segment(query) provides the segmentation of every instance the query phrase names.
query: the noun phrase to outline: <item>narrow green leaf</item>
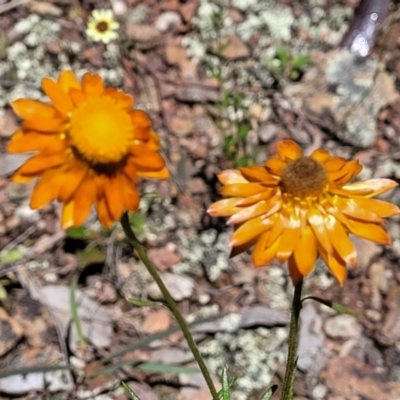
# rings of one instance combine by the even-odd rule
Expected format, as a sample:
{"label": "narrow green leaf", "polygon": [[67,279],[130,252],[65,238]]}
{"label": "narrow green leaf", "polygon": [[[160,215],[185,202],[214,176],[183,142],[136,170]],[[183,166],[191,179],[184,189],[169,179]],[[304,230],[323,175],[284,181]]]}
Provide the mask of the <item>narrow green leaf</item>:
{"label": "narrow green leaf", "polygon": [[315,296],[308,296],[302,299],[302,303],[306,300],[313,300],[318,302],[342,314],[347,314],[356,317],[358,316],[357,313],[337,303],[323,299],[320,298]]}
{"label": "narrow green leaf", "polygon": [[139,299],[126,298],[126,299],[129,303],[139,307],[161,307],[169,309],[164,304],[160,302],[147,301],[137,300]]}
{"label": "narrow green leaf", "polygon": [[222,399],[225,400],[230,400],[230,387],[228,379],[227,370],[226,366],[225,365],[223,369],[222,380],[222,390],[221,388],[222,395]]}
{"label": "narrow green leaf", "polygon": [[140,400],[139,398],[133,391],[129,386],[122,381],[121,380],[121,385],[125,390],[128,394],[130,396],[131,400]]}
{"label": "narrow green leaf", "polygon": [[137,368],[143,371],[156,373],[183,374],[191,374],[198,373],[201,371],[197,368],[193,368],[176,365],[164,364],[145,362],[138,365]]}
{"label": "narrow green leaf", "polygon": [[82,347],[86,346],[86,343],[84,335],[82,329],[80,318],[78,312],[78,308],[75,293],[76,295],[76,290],[78,277],[76,275],[72,282],[71,286],[70,295],[70,299],[71,317],[72,321],[75,325],[80,345]]}
{"label": "narrow green leaf", "polygon": [[301,55],[294,58],[291,63],[292,68],[300,69],[301,70],[307,67],[310,63],[311,59],[310,55]]}
{"label": "narrow green leaf", "polygon": [[66,232],[67,237],[74,239],[86,239],[87,237],[87,231],[85,227],[79,226],[81,227],[72,227],[67,229]]}
{"label": "narrow green leaf", "polygon": [[8,251],[4,251],[0,252],[0,262],[3,263],[12,263],[20,260],[23,258],[23,254],[20,249],[16,248]]}

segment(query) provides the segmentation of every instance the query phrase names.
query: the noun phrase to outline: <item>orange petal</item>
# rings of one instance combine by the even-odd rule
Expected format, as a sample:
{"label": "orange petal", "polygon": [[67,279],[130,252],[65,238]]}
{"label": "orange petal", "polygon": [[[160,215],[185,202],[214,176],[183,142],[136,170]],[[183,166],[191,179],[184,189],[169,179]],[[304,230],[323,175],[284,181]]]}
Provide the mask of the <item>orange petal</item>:
{"label": "orange petal", "polygon": [[288,221],[288,220],[281,215],[280,214],[276,214],[269,218],[272,224],[272,227],[268,241],[266,243],[266,247],[268,247],[277,240],[278,236],[279,238],[287,225]]}
{"label": "orange petal", "polygon": [[139,171],[137,172],[137,176],[144,178],[151,179],[162,179],[162,180],[171,178],[170,177],[170,174],[168,169],[166,167],[158,171]]}
{"label": "orange petal", "polygon": [[251,167],[246,167],[240,168],[240,172],[244,178],[251,182],[256,182],[266,184],[277,185],[278,181],[280,180],[273,176],[267,171],[266,167],[260,166],[249,166]]}
{"label": "orange petal", "polygon": [[266,244],[269,240],[269,232],[265,232],[265,233],[261,235],[256,244],[254,250],[252,254],[252,258],[254,265],[258,267],[266,265],[270,262],[276,257],[276,253],[280,242],[280,237],[275,240],[271,245],[267,246]]}
{"label": "orange petal", "polygon": [[344,167],[344,166],[346,163],[345,159],[336,157],[332,157],[323,164],[327,171],[330,172],[334,172],[339,170]]}
{"label": "orange petal", "polygon": [[155,151],[159,151],[161,147],[160,142],[160,140],[158,136],[154,131],[150,131],[150,138],[146,141],[145,142],[146,146],[148,149],[149,150]]}
{"label": "orange petal", "polygon": [[314,150],[310,156],[310,157],[316,161],[321,162],[319,163],[324,163],[331,158],[330,152],[324,149],[316,149],[318,150]]}
{"label": "orange petal", "polygon": [[352,220],[347,227],[352,233],[360,237],[370,240],[379,244],[386,245],[391,244],[391,238],[383,227],[379,225],[371,223],[366,223],[358,221]]}
{"label": "orange petal", "polygon": [[347,269],[344,260],[342,260],[336,255],[338,254],[329,255],[326,253],[324,249],[319,246],[318,245],[319,252],[322,258],[332,273],[338,281],[341,286],[343,286],[343,284],[347,276]]}
{"label": "orange petal", "polygon": [[75,106],[77,106],[88,99],[88,97],[85,93],[80,90],[74,89],[76,88],[71,88],[69,92],[69,95]]}
{"label": "orange petal", "polygon": [[53,80],[49,78],[42,78],[42,88],[45,93],[53,103],[57,110],[61,113],[65,115],[73,111],[74,105],[71,99],[66,92],[62,89],[61,85],[60,85]]}
{"label": "orange petal", "polygon": [[334,251],[327,231],[325,226],[324,217],[319,211],[315,210],[310,210],[308,214],[308,221],[318,241],[328,254],[330,254]]}
{"label": "orange petal", "polygon": [[313,271],[318,256],[317,245],[317,241],[315,236],[310,226],[307,226],[301,234],[299,239],[296,244],[292,258],[294,257],[294,260],[297,267],[298,272],[303,276],[307,276]]}
{"label": "orange petal", "polygon": [[74,198],[75,205],[73,214],[74,226],[78,226],[82,225],[87,218],[89,214],[91,208],[94,203],[96,195],[96,183],[94,178],[89,173],[86,178],[82,181],[75,193]]}
{"label": "orange petal", "polygon": [[240,209],[240,211],[231,216],[227,223],[230,224],[238,224],[244,222],[248,220],[262,215],[265,216],[270,210],[273,205],[269,202],[263,201],[252,206]]}
{"label": "orange petal", "polygon": [[356,266],[356,250],[353,244],[349,238],[347,232],[344,228],[342,224],[332,215],[328,215],[325,219],[325,225],[332,244],[338,254],[344,261],[352,266]]}
{"label": "orange petal", "polygon": [[247,197],[255,195],[263,192],[267,189],[265,187],[257,183],[240,183],[238,184],[229,184],[222,187],[218,192],[222,195],[228,196],[243,197]]}
{"label": "orange petal", "polygon": [[114,88],[106,88],[104,92],[104,95],[111,97],[118,105],[119,107],[128,111],[132,110],[133,104],[133,100],[132,96],[129,95],[117,90]]}
{"label": "orange petal", "polygon": [[65,203],[70,201],[74,196],[77,189],[88,173],[88,169],[86,165],[76,159],[74,159],[69,163],[67,171],[63,172],[63,176],[59,178],[63,180],[57,196],[58,201]]}
{"label": "orange petal", "polygon": [[[368,204],[362,201],[357,201],[356,198],[341,198],[337,196],[333,202],[340,210],[344,214],[354,219],[362,220],[368,222],[380,223],[383,221],[377,213],[372,208],[372,210],[367,207],[364,207]],[[394,209],[392,207],[386,208],[382,207],[382,211],[390,211]],[[358,199],[369,201],[377,201],[375,200],[360,198]],[[397,207],[389,203],[381,202],[392,206],[396,208]],[[373,204],[370,205],[373,206]]]}
{"label": "orange petal", "polygon": [[384,201],[376,199],[363,198],[359,197],[355,197],[351,199],[351,202],[354,202],[357,208],[362,209],[368,210],[370,212],[374,213],[380,217],[385,218],[394,216],[400,214],[400,209],[394,204]]}
{"label": "orange petal", "polygon": [[16,174],[30,176],[36,176],[42,174],[45,170],[53,168],[61,165],[65,162],[66,158],[66,153],[64,152],[49,155],[45,155],[39,154],[34,156],[29,159],[17,170]]}
{"label": "orange petal", "polygon": [[221,183],[225,185],[232,184],[236,184],[249,183],[243,176],[240,172],[239,170],[234,170],[230,169],[232,170],[225,170],[221,172],[221,173],[217,175],[218,179]]}
{"label": "orange petal", "polygon": [[38,116],[34,118],[29,120],[24,120],[22,124],[23,128],[33,130],[49,133],[63,132],[65,129],[65,122],[63,119],[55,117],[53,118],[46,118]]}
{"label": "orange petal", "polygon": [[74,89],[81,90],[81,86],[74,73],[70,70],[66,70],[61,72],[58,79],[58,83],[62,89],[65,93],[69,93],[70,89]]}
{"label": "orange petal", "polygon": [[281,239],[278,247],[276,256],[280,263],[286,262],[292,253],[299,239],[301,222],[300,219],[294,218],[290,218],[284,230],[281,235]]}
{"label": "orange petal", "polygon": [[240,198],[230,198],[226,199],[220,200],[210,205],[207,211],[207,213],[214,217],[223,217],[230,216],[242,210],[242,208],[238,207],[236,207],[236,204]]}
{"label": "orange petal", "polygon": [[73,216],[74,210],[74,201],[72,201],[68,202],[70,203],[64,204],[62,211],[61,223],[62,229],[66,229],[70,227],[74,226]]}
{"label": "orange petal", "polygon": [[333,182],[337,185],[340,186],[344,185],[351,180],[357,176],[361,171],[363,167],[359,163],[356,159],[352,161],[346,162],[344,166],[338,171],[332,172],[328,172],[328,177],[329,181]]}
{"label": "orange petal", "polygon": [[277,195],[277,189],[275,188],[264,188],[264,192],[242,199],[237,203],[237,206],[242,207],[244,207],[252,205],[261,201],[268,200],[272,199],[273,198],[277,201],[281,201],[281,196],[279,192]]}
{"label": "orange petal", "polygon": [[265,219],[262,217],[257,217],[246,222],[236,229],[231,238],[230,243],[230,247],[235,247],[247,242],[248,242],[262,233],[270,229],[271,229],[272,223],[269,219]]}
{"label": "orange petal", "polygon": [[119,184],[121,188],[123,203],[125,209],[132,212],[136,211],[139,207],[140,202],[140,198],[138,193],[132,182],[130,182],[124,175],[120,174],[118,176]]}
{"label": "orange petal", "polygon": [[62,139],[60,135],[52,135],[36,133],[28,133],[18,137],[10,142],[7,147],[7,151],[11,153],[21,153],[34,151],[38,151],[42,153],[57,153],[61,152],[66,149],[66,142]]}
{"label": "orange petal", "polygon": [[283,140],[277,143],[277,152],[280,159],[285,162],[288,162],[300,157],[304,154],[303,153],[301,149],[296,143],[291,140]]}
{"label": "orange petal", "polygon": [[108,178],[105,188],[105,196],[107,207],[109,211],[110,216],[115,220],[119,220],[121,217],[124,210],[124,207],[122,193],[119,181],[117,177],[113,176]]}
{"label": "orange petal", "polygon": [[110,227],[114,221],[114,220],[110,213],[106,204],[106,201],[104,197],[102,197],[96,201],[96,206],[98,217],[102,225],[106,227]]}
{"label": "orange petal", "polygon": [[367,197],[375,197],[392,189],[398,186],[398,183],[392,180],[380,178],[381,179],[372,179],[364,181],[355,182],[342,187],[344,190],[352,192],[364,191],[368,191]]}
{"label": "orange petal", "polygon": [[103,81],[100,76],[96,74],[86,73],[85,73],[82,79],[82,89],[84,93],[90,96],[94,96],[95,97],[100,96],[104,93],[104,89],[105,90]]}
{"label": "orange petal", "polygon": [[145,145],[138,145],[130,148],[130,153],[133,157],[133,161],[139,171],[158,171],[162,170],[165,166],[165,162],[161,155],[155,152],[148,150]]}
{"label": "orange petal", "polygon": [[267,160],[266,160],[264,164],[270,173],[280,176],[281,175],[283,170],[286,166],[287,164],[280,159],[275,157],[274,157]]}
{"label": "orange petal", "polygon": [[297,285],[303,278],[304,277],[300,271],[299,268],[299,266],[296,261],[293,255],[289,258],[288,263],[288,271],[290,276],[292,280],[293,285]]}
{"label": "orange petal", "polygon": [[11,103],[13,109],[16,114],[23,119],[31,119],[40,118],[44,119],[48,118],[50,119],[56,117],[57,113],[56,109],[51,105],[44,103],[40,101],[28,99],[18,99]]}
{"label": "orange petal", "polygon": [[130,112],[131,122],[133,129],[134,138],[140,140],[148,140],[150,136],[150,133],[152,129],[150,118],[146,112],[142,110],[133,110]]}
{"label": "orange petal", "polygon": [[56,198],[58,193],[58,189],[59,185],[57,183],[60,173],[59,169],[52,169],[45,172],[41,178],[36,184],[31,196],[30,201],[30,207],[33,209],[37,209],[42,207],[48,204]]}

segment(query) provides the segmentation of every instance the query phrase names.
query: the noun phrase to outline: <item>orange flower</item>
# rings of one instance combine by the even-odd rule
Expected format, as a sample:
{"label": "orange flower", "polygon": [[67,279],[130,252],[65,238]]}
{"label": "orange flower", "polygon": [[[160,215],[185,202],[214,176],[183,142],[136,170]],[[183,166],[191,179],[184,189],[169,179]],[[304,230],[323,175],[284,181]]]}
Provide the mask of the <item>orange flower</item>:
{"label": "orange flower", "polygon": [[132,109],[133,103],[132,97],[114,88],[105,88],[102,80],[98,75],[86,73],[80,83],[71,71],[62,71],[57,81],[47,78],[42,79],[42,88],[53,104],[48,104],[28,99],[18,99],[12,103],[15,113],[23,119],[22,127],[14,133],[7,150],[12,153],[29,152],[36,152],[31,158],[17,170],[12,178],[14,182],[25,183],[40,177],[33,191],[30,204],[33,209],[42,207],[56,199],[64,204],[62,214],[62,228],[81,225],[88,216],[91,206],[95,204],[99,218],[102,224],[107,227],[120,218],[124,210],[133,211],[138,209],[140,198],[135,186],[139,177],[165,179],[169,177],[163,158],[157,153],[160,148],[158,137],[152,129],[150,119],[144,111]]}
{"label": "orange flower", "polygon": [[219,193],[230,197],[212,204],[208,211],[211,216],[229,216],[228,224],[234,224],[235,230],[230,241],[233,256],[254,245],[253,261],[256,266],[262,266],[276,258],[282,263],[288,261],[289,272],[294,284],[312,272],[318,255],[320,255],[340,284],[344,284],[347,274],[346,265],[356,265],[356,250],[348,235],[353,234],[380,244],[390,244],[391,240],[383,226],[383,218],[389,217],[399,214],[400,210],[396,205],[372,198],[397,186],[397,182],[387,179],[373,179],[361,182],[348,183],[361,172],[362,167],[357,160],[347,162],[342,158],[331,156],[328,151],[321,149],[315,151],[308,157],[303,155],[298,145],[289,139],[278,143],[277,150],[278,156],[267,160],[264,166],[252,166],[235,170],[225,170],[218,176],[223,186]]}

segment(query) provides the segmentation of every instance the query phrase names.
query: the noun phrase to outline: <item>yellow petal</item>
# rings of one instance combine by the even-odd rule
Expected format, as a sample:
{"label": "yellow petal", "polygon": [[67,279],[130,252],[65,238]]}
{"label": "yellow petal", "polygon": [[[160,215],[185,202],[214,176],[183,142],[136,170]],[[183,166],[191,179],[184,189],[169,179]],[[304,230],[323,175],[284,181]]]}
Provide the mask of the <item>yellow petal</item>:
{"label": "yellow petal", "polygon": [[306,226],[295,246],[294,252],[291,258],[294,257],[294,259],[297,269],[302,276],[307,276],[314,270],[316,261],[318,256],[317,245],[317,241],[313,232],[310,226]]}
{"label": "yellow petal", "polygon": [[303,153],[301,149],[296,143],[291,140],[283,140],[277,143],[277,152],[280,159],[285,162],[288,162],[300,157],[304,154]]}
{"label": "yellow petal", "polygon": [[65,115],[73,111],[74,105],[71,99],[68,95],[62,88],[60,85],[53,80],[49,78],[42,78],[42,88],[45,93],[50,99],[53,103],[57,110],[61,113]]}
{"label": "yellow petal", "polygon": [[263,217],[257,217],[250,220],[241,225],[238,229],[236,229],[231,238],[230,242],[230,246],[233,247],[238,246],[249,241],[264,232],[270,229],[273,223],[268,219],[264,219]]}
{"label": "yellow petal", "polygon": [[380,217],[385,218],[394,216],[399,214],[400,210],[396,205],[388,202],[376,199],[372,199],[359,197],[353,197],[350,201],[355,204],[355,207],[363,209],[368,211],[374,213]]}

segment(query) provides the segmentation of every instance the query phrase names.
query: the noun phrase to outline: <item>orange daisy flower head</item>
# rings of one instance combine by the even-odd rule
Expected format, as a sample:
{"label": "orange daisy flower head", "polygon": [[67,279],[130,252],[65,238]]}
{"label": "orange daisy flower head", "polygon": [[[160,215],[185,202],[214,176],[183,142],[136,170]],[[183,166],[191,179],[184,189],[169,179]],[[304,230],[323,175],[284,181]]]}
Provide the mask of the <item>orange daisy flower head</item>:
{"label": "orange daisy flower head", "polygon": [[133,98],[123,92],[111,87],[106,89],[101,78],[95,74],[86,73],[80,83],[71,71],[62,71],[57,82],[49,78],[42,79],[42,89],[51,100],[51,104],[29,99],[19,99],[11,103],[15,113],[23,119],[21,128],[14,133],[8,147],[10,153],[35,152],[15,173],[12,178],[14,182],[23,183],[39,178],[32,194],[30,204],[33,209],[43,207],[55,199],[63,203],[62,220],[62,227],[79,226],[85,221],[93,204],[95,205],[101,223],[107,227],[120,218],[124,210],[134,211],[138,209],[140,198],[135,185],[139,177],[165,179],[170,177],[164,160],[159,153],[160,146],[158,137],[153,130],[149,117],[144,111],[133,109]]}
{"label": "orange daisy flower head", "polygon": [[291,140],[285,140],[278,143],[277,148],[278,157],[273,157],[267,160],[264,166],[252,166],[235,170],[225,170],[218,177],[223,186],[219,193],[229,197],[211,204],[208,210],[209,215],[229,217],[228,224],[234,225],[235,230],[230,241],[233,256],[255,245],[252,255],[255,266],[263,266],[276,258],[281,263],[288,261],[289,274],[295,284],[313,271],[318,255],[322,258],[340,284],[344,284],[347,274],[347,265],[356,266],[356,250],[349,237],[350,233],[377,243],[386,245],[392,243],[383,225],[383,218],[389,217],[399,214],[400,210],[396,205],[372,198],[397,186],[397,182],[387,179],[375,179],[350,183],[361,171],[362,167],[357,160],[347,162],[342,158],[334,157],[326,150],[318,149],[309,156],[304,156],[299,146]]}

